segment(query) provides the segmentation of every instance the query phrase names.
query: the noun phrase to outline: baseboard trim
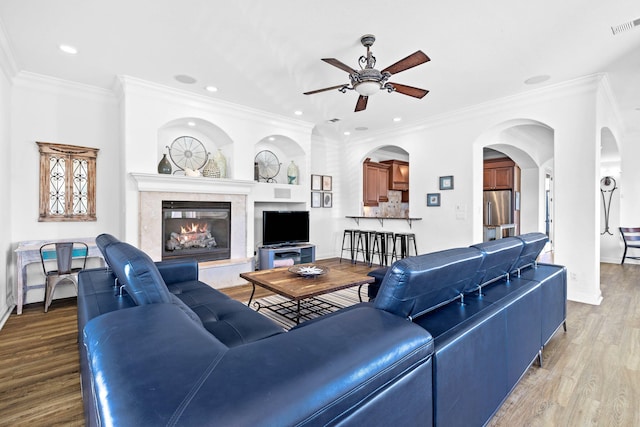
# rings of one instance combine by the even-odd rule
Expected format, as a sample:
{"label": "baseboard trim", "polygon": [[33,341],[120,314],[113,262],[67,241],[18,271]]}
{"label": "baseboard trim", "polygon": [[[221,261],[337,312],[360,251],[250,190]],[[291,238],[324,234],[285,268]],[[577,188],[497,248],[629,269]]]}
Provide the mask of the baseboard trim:
{"label": "baseboard trim", "polygon": [[12,312],[15,307],[15,305],[10,305],[4,313],[0,319],[0,330],[1,330],[8,319]]}

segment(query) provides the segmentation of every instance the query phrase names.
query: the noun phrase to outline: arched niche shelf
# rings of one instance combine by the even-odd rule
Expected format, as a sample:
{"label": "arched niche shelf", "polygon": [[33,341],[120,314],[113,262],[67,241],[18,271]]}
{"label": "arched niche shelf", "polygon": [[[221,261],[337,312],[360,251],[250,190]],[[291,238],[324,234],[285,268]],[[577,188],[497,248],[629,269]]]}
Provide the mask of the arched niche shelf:
{"label": "arched niche shelf", "polygon": [[[169,154],[168,146],[170,146],[175,139],[181,136],[191,136],[200,141],[204,146],[207,152],[213,157],[219,149],[226,159],[227,170],[226,177],[233,178],[232,162],[230,161],[234,154],[234,148],[233,141],[225,131],[216,125],[206,120],[190,117],[184,117],[169,121],[158,129],[157,150],[159,161],[164,153]],[[172,166],[174,173],[177,168],[172,162]]]}
{"label": "arched niche shelf", "polygon": [[279,184],[288,184],[287,173],[287,169],[293,160],[298,169],[298,174],[297,185],[301,185],[306,182],[308,178],[306,171],[307,163],[306,154],[303,148],[294,140],[286,136],[274,134],[266,136],[258,141],[255,145],[254,157],[260,152],[264,150],[270,151],[277,157],[280,164],[280,168],[277,175],[272,179]]}

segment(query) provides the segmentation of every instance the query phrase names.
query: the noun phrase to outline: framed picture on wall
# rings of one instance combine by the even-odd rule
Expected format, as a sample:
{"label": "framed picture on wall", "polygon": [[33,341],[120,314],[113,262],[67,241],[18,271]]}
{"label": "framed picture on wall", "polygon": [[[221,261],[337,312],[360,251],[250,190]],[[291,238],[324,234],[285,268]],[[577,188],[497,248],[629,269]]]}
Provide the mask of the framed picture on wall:
{"label": "framed picture on wall", "polygon": [[326,208],[331,208],[332,206],[332,193],[325,192],[323,193],[322,194],[322,206]]}
{"label": "framed picture on wall", "polygon": [[322,207],[322,193],[320,192],[311,192],[311,207],[314,208],[318,208]]}
{"label": "framed picture on wall", "polygon": [[452,176],[441,176],[439,179],[439,189],[442,190],[452,190],[454,187],[454,177]]}
{"label": "framed picture on wall", "polygon": [[426,206],[431,207],[440,206],[440,193],[428,193],[427,196]]}
{"label": "framed picture on wall", "polygon": [[322,176],[322,191],[332,191],[332,176]]}
{"label": "framed picture on wall", "polygon": [[311,190],[314,191],[318,191],[322,190],[322,176],[320,175],[316,175],[312,174],[311,177]]}

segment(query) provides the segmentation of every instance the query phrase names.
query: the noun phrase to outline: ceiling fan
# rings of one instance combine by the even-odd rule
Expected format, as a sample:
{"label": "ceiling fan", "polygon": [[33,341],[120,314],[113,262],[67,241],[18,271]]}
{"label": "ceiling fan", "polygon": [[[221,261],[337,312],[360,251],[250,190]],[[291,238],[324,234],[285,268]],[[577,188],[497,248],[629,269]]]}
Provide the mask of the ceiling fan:
{"label": "ceiling fan", "polygon": [[375,35],[367,34],[362,36],[360,41],[367,51],[366,56],[359,57],[360,70],[356,70],[334,58],[323,58],[322,60],[349,73],[350,84],[343,84],[303,93],[309,95],[336,89],[344,94],[348,90],[354,90],[360,94],[355,107],[355,112],[366,109],[368,98],[379,90],[385,90],[389,92],[396,92],[417,98],[422,98],[429,92],[427,90],[387,81],[393,75],[429,61],[431,60],[428,56],[419,50],[403,59],[380,71],[375,69],[376,59],[370,50],[375,40]]}

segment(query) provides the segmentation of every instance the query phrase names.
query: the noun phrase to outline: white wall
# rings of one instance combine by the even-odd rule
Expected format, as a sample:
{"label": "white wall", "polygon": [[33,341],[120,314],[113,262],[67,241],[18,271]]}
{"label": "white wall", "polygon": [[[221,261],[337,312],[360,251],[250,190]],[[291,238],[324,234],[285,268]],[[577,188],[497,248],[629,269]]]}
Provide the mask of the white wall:
{"label": "white wall", "polygon": [[[120,200],[121,189],[117,183],[121,172],[119,160],[119,118],[116,99],[110,92],[31,74],[20,74],[14,79],[11,100],[11,147],[7,169],[9,177],[5,182],[11,182],[10,206],[11,240],[12,252],[20,241],[84,237],[94,237],[101,233],[106,232],[118,235],[122,223]],[[98,148],[96,194],[97,222],[38,222],[39,202],[39,155],[36,141],[60,143]],[[35,302],[29,297],[26,302]],[[57,296],[65,296],[63,291]]]}
{"label": "white wall", "polygon": [[[413,222],[411,229],[406,221],[385,221],[384,230],[416,232],[420,254],[481,241],[482,145],[482,135],[499,124],[522,118],[546,124],[554,131],[556,262],[566,265],[570,271],[569,298],[590,303],[599,303],[599,236],[600,214],[598,129],[604,126],[617,129],[606,101],[598,100],[595,94],[601,82],[600,77],[591,77],[505,99],[433,119],[428,123],[345,142],[341,136],[314,130],[306,123],[162,89],[133,79],[125,79],[118,98],[108,92],[24,73],[17,78],[11,92],[11,104],[4,95],[1,107],[12,112],[0,114],[0,133],[9,134],[11,143],[4,170],[11,185],[5,194],[12,207],[4,223],[11,223],[8,258],[20,240],[91,236],[107,231],[135,244],[138,239],[137,192],[128,176],[130,172],[155,173],[159,157],[158,132],[161,127],[180,117],[193,117],[213,123],[225,132],[233,142],[231,152],[225,152],[235,179],[253,180],[253,159],[256,143],[268,135],[282,135],[298,143],[307,156],[300,166],[302,185],[309,189],[309,174],[333,175],[334,208],[311,208],[311,239],[316,245],[319,259],[339,255],[342,229],[357,226],[345,215],[360,215],[362,195],[362,160],[372,151],[382,146],[393,145],[403,148],[410,155],[410,214],[423,220]],[[41,223],[37,222],[38,202],[38,154],[35,140],[98,147],[98,221],[93,223]],[[621,177],[621,221],[630,221],[638,216],[640,204],[635,196],[640,185],[640,172],[628,162],[640,154],[640,135],[622,136],[617,136],[623,143],[623,173]],[[454,175],[455,189],[448,191],[438,191],[438,178],[445,175]],[[426,207],[425,198],[428,192],[441,192],[441,207]],[[247,256],[253,255],[253,222],[249,221]],[[363,220],[359,228],[380,228],[377,220]],[[8,91],[7,82],[0,84],[0,91]],[[536,220],[527,218],[528,227],[534,227]],[[535,185],[535,176],[526,179]],[[255,217],[252,207],[248,218]]]}
{"label": "white wall", "polygon": [[[621,175],[618,181],[620,210],[619,217],[619,225],[627,227],[640,227],[640,169],[637,164],[637,161],[640,157],[640,133],[625,134],[622,139],[620,152],[621,156]],[[633,260],[629,260],[624,263],[640,263],[640,261]],[[619,255],[621,258],[622,249],[619,250]]]}
{"label": "white wall", "polygon": [[[125,203],[125,231],[124,239],[134,244],[139,244],[138,192],[129,173],[156,173],[163,145],[158,143],[158,131],[166,125],[180,119],[192,118],[213,124],[228,136],[232,143],[224,146],[231,180],[254,180],[254,160],[257,145],[267,136],[276,135],[287,141],[295,141],[303,153],[311,153],[311,127],[307,122],[282,117],[205,97],[145,82],[124,75],[120,79],[121,89],[121,109],[123,116],[123,161],[122,176],[124,181]],[[248,206],[247,257],[253,256],[254,244],[254,209],[252,196],[250,196]],[[309,188],[308,176],[310,156],[306,155],[302,162],[296,150],[295,159],[301,171],[300,184]],[[291,159],[281,158],[285,169]],[[214,146],[216,141],[205,141],[205,145]],[[308,198],[304,203],[308,205]]]}
{"label": "white wall", "polygon": [[[553,130],[554,140],[553,148],[555,183],[555,261],[568,267],[569,275],[569,297],[574,300],[596,304],[602,300],[599,285],[599,192],[596,187],[599,177],[599,122],[602,116],[596,116],[598,100],[597,94],[602,82],[602,76],[592,76],[496,101],[442,117],[398,133],[378,135],[349,144],[349,154],[345,168],[359,172],[363,155],[375,147],[392,143],[405,149],[410,154],[410,215],[424,218],[413,225],[421,253],[458,246],[465,246],[482,240],[482,147],[496,141],[482,140],[488,131],[500,124],[521,119],[542,123]],[[358,210],[361,193],[360,184],[347,189],[349,204],[344,210]],[[438,177],[444,175],[455,175],[455,189],[451,191],[438,191]],[[425,207],[424,197],[429,192],[441,192],[441,207]],[[527,220],[527,228],[540,224],[536,231],[544,231],[543,218]],[[536,186],[535,178],[526,178],[530,185]],[[456,215],[456,205],[461,209],[466,215]],[[537,206],[535,210],[540,214],[544,211]]]}
{"label": "white wall", "polygon": [[[11,103],[11,88],[7,75],[0,70],[0,145],[3,154],[0,158],[0,182],[5,183],[0,186],[0,200],[9,201],[11,197],[12,186],[6,184],[11,182],[10,177],[11,151],[12,152],[10,135]],[[10,312],[10,302],[12,291],[12,269],[10,268],[12,256],[12,238],[11,233],[13,229],[11,218],[11,213],[13,205],[6,202],[2,204],[6,207],[0,210],[0,224],[2,224],[0,231],[0,247],[2,251],[4,261],[0,263],[0,326],[1,328]]]}

